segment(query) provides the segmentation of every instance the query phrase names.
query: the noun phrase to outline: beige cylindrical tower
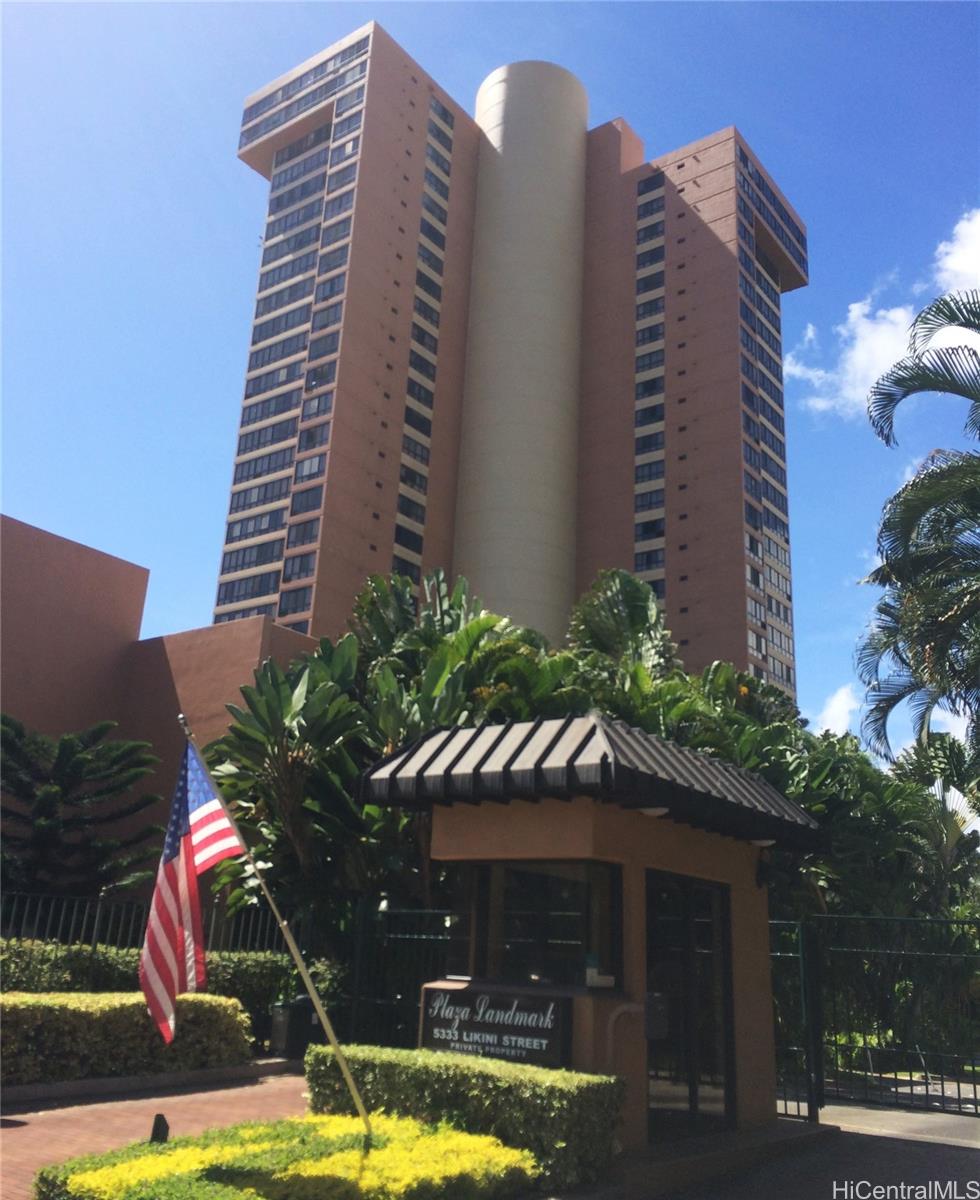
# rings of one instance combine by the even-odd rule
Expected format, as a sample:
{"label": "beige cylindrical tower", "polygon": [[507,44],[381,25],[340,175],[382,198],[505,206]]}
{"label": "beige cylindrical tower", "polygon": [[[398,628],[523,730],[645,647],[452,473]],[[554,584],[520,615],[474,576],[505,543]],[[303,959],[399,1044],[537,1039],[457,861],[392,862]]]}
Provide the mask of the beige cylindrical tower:
{"label": "beige cylindrical tower", "polygon": [[466,576],[488,607],[538,629],[555,641],[563,635],[574,596],[579,363],[588,97],[578,79],[550,62],[522,62],[499,68],[483,82],[476,99],[476,120],[484,134],[480,144],[454,552],[454,572]]}

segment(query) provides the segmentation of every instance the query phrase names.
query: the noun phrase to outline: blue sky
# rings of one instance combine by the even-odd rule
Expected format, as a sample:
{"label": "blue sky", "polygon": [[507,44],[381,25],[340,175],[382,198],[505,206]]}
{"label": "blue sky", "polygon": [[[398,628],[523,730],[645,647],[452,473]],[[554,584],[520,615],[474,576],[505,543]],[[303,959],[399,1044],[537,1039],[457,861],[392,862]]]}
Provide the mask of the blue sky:
{"label": "blue sky", "polygon": [[879,508],[916,460],[936,446],[962,445],[963,403],[931,398],[908,403],[898,422],[900,448],[889,450],[872,437],[861,398],[876,373],[903,352],[905,328],[915,309],[950,283],[965,284],[980,271],[978,80],[980,9],[963,3],[331,4],[7,4],[3,10],[3,510],[13,516],[152,568],[143,636],[208,624],[214,596],[265,207],[265,182],[235,159],[243,96],[373,17],[467,108],[486,73],[520,57],[551,59],[576,72],[590,93],[592,124],[623,115],[644,139],[650,158],[734,122],[809,225],[812,284],[784,299],[784,346],[788,350],[787,411],[799,690],[803,712],[838,728],[859,722],[853,651],[875,596],[856,582],[871,566]]}

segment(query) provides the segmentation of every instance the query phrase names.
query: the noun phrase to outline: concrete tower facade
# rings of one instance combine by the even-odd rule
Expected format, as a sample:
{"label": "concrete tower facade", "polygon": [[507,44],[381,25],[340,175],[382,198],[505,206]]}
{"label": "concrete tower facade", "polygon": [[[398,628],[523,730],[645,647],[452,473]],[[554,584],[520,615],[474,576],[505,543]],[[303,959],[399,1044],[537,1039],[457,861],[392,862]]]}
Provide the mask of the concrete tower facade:
{"label": "concrete tower facade", "polygon": [[454,568],[500,611],[557,639],[562,636],[575,595],[576,541],[573,515],[576,503],[579,370],[584,227],[587,100],[581,84],[567,71],[548,63],[522,62],[495,70],[478,90],[475,121],[481,130],[456,514]]}
{"label": "concrete tower facade", "polygon": [[270,181],[270,197],[215,617],[221,623],[264,612],[301,633],[337,635],[367,575],[400,572],[416,583],[432,567],[467,576],[488,606],[560,639],[573,601],[605,566],[629,568],[655,588],[689,670],[723,657],[790,691],[795,687],[782,388],[780,295],[807,283],[806,235],[802,222],[734,126],[650,161],[639,138],[622,119],[589,130],[582,85],[561,67],[532,61],[499,68],[483,83],[473,119],[373,22],[248,97],[239,156]]}

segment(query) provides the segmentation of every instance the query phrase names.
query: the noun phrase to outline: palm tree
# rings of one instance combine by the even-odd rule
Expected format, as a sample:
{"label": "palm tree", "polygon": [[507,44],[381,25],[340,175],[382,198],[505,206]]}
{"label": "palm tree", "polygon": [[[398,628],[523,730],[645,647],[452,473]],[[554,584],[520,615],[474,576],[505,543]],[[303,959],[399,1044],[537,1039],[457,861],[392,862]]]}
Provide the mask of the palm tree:
{"label": "palm tree", "polygon": [[[858,670],[868,689],[863,733],[874,751],[889,755],[887,727],[890,715],[901,703],[908,702],[917,736],[926,737],[931,714],[937,706],[968,718],[973,743],[980,735],[980,456],[976,452],[934,451],[910,482],[885,504],[877,544],[883,562],[866,580],[887,589],[876,607],[872,625],[858,653]],[[894,413],[902,400],[919,391],[934,391],[962,396],[970,401],[965,431],[980,437],[980,354],[972,347],[930,348],[931,339],[941,330],[954,327],[980,333],[980,290],[940,296],[920,313],[910,329],[910,353],[879,379],[869,394],[868,407],[872,427],[887,444],[894,444]]]}
{"label": "palm tree", "polygon": [[8,888],[59,895],[91,896],[134,886],[152,877],[152,864],[159,851],[146,844],[161,831],[144,823],[128,836],[118,830],[132,825],[132,818],[160,801],[158,795],[131,795],[136,784],[152,772],[158,761],[148,743],[106,739],[116,722],[108,721],[56,739],[28,731],[21,723],[5,713],[2,717],[4,858],[4,879]]}
{"label": "palm tree", "polygon": [[967,874],[979,840],[976,832],[967,833],[973,812],[980,812],[980,755],[948,734],[931,734],[925,742],[918,743],[898,757],[894,771],[896,778],[920,785],[921,809],[917,819],[917,831],[923,847],[921,866],[923,881],[922,907],[934,915],[942,915],[950,910],[960,877]]}

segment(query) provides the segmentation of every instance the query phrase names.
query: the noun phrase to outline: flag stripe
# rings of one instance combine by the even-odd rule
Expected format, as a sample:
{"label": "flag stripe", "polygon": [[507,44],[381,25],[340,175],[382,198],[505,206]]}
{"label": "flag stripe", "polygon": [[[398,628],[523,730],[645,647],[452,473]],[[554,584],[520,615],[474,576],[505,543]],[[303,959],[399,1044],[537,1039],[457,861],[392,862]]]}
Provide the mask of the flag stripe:
{"label": "flag stripe", "polygon": [[179,993],[196,991],[206,986],[205,947],[197,876],[224,859],[244,853],[245,847],[193,744],[188,741],[173,799],[167,833],[150,908],[138,974],[150,1014],[165,1042],[170,1043],[175,1035],[176,998]]}

